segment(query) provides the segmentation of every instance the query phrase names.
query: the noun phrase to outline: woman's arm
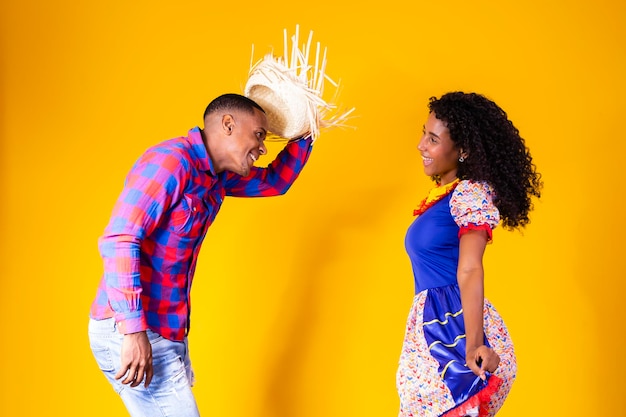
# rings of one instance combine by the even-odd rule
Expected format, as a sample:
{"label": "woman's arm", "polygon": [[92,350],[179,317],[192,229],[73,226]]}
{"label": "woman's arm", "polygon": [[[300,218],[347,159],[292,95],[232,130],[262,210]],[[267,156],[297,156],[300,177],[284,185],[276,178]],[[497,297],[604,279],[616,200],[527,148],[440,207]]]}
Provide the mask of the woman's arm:
{"label": "woman's arm", "polygon": [[457,272],[457,277],[461,295],[466,335],[466,364],[475,374],[485,379],[485,371],[494,372],[500,360],[497,354],[491,349],[484,345],[483,318],[484,294],[484,281],[483,258],[486,245],[489,237],[485,230],[469,230],[460,237],[459,260]]}

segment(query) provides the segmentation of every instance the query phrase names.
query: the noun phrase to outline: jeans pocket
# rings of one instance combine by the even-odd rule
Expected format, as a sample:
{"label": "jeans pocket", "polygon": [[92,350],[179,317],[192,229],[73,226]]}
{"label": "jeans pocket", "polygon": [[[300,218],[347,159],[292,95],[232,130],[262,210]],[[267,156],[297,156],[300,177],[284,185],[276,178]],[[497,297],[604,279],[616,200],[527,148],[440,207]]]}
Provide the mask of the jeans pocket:
{"label": "jeans pocket", "polygon": [[155,332],[150,329],[146,329],[146,334],[150,343],[153,345],[156,343],[157,343],[164,339],[161,335]]}
{"label": "jeans pocket", "polygon": [[171,356],[169,357],[164,357],[158,358],[153,362],[154,368],[153,384],[156,386],[161,386],[165,387],[170,386],[177,386],[182,383],[184,386],[189,385],[189,381],[187,379],[187,372],[183,361],[180,356]]}
{"label": "jeans pocket", "polygon": [[114,372],[115,368],[112,356],[109,348],[103,347],[92,347],[92,351],[98,365],[101,370],[105,372]]}

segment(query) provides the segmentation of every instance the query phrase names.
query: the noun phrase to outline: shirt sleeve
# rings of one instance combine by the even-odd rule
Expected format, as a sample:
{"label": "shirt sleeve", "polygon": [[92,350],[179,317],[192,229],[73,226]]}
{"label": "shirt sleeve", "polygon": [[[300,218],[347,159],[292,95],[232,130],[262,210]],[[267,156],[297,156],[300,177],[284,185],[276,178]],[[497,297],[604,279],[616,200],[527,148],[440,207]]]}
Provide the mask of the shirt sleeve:
{"label": "shirt sleeve", "polygon": [[99,240],[99,250],[104,262],[104,275],[109,303],[115,314],[121,333],[125,334],[146,330],[147,326],[141,303],[140,258],[140,251],[143,239],[153,231],[174,201],[179,199],[183,191],[186,172],[185,165],[187,161],[174,154],[156,150],[149,150],[137,161],[127,176],[123,190],[114,207],[112,215],[103,235]]}
{"label": "shirt sleeve", "polygon": [[226,172],[225,183],[225,189],[226,195],[242,197],[263,197],[281,195],[287,192],[299,175],[308,160],[312,147],[312,141],[309,137],[289,143],[285,147],[277,156],[273,162],[266,168],[253,167],[249,175],[244,177],[229,171]]}
{"label": "shirt sleeve", "polygon": [[493,201],[494,192],[491,186],[485,182],[476,182],[465,180],[459,183],[454,190],[450,200],[450,210],[456,224],[460,227],[459,234],[459,238],[465,233],[470,230],[485,230],[488,235],[488,240],[492,241],[492,231],[497,225],[500,219],[499,212]]}

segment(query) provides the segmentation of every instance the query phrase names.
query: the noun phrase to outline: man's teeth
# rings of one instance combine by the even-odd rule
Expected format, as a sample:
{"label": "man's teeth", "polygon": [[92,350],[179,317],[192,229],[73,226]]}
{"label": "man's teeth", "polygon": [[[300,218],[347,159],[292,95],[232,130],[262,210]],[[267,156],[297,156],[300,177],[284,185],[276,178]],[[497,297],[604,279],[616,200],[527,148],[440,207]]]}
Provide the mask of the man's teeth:
{"label": "man's teeth", "polygon": [[249,155],[250,157],[253,161],[254,162],[258,161],[257,160],[257,159],[251,152]]}

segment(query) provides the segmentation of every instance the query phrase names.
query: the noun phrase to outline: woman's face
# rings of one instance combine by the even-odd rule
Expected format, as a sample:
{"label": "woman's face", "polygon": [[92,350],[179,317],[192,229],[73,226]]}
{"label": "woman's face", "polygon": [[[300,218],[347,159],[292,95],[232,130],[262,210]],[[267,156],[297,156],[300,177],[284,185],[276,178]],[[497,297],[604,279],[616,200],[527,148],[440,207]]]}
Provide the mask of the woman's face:
{"label": "woman's face", "polygon": [[422,155],[424,170],[425,174],[429,176],[439,176],[442,186],[456,179],[458,164],[460,153],[450,136],[449,130],[442,121],[436,118],[434,113],[431,112],[424,126],[423,134],[418,145],[418,149]]}

